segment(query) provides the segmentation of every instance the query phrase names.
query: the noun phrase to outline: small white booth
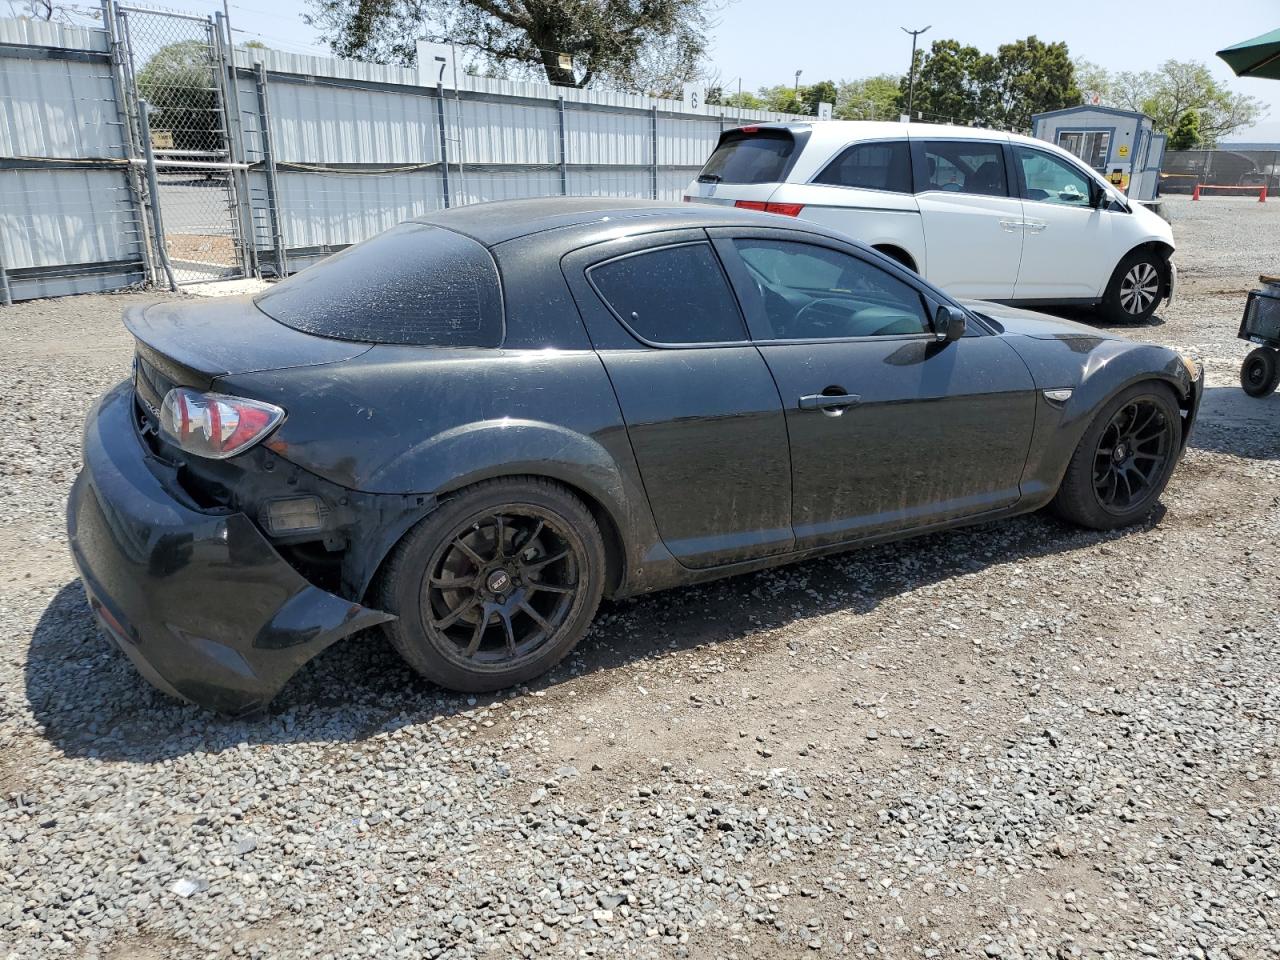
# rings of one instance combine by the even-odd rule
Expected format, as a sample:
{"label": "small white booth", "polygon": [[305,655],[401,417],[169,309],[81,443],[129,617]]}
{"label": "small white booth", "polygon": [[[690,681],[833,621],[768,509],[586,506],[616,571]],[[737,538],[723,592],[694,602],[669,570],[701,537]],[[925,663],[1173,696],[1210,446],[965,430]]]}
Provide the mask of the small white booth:
{"label": "small white booth", "polygon": [[1135,200],[1149,202],[1155,199],[1167,139],[1164,134],[1156,133],[1152,119],[1144,114],[1095,105],[1083,104],[1032,116],[1032,135],[1062,148],[1078,157]]}

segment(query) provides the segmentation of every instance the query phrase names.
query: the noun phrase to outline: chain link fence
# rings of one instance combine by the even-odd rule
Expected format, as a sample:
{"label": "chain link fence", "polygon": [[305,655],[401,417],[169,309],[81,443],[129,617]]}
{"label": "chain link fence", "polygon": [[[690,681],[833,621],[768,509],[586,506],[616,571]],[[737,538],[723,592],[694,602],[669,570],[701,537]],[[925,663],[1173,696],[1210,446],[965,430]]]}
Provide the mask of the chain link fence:
{"label": "chain link fence", "polygon": [[[240,231],[239,205],[221,72],[224,58],[221,38],[212,20],[130,7],[118,7],[130,89],[129,105],[135,134],[141,139],[149,126],[150,147],[155,160],[157,194],[155,201],[163,213],[163,232],[159,240],[178,284],[242,275],[245,267],[244,246]],[[143,101],[150,107],[146,124],[140,114]]]}
{"label": "chain link fence", "polygon": [[235,44],[224,13],[201,17],[104,0],[91,25],[33,27],[28,20],[0,20],[0,300],[110,289],[147,282],[166,286],[237,276],[281,277],[407,219],[461,204],[543,196],[643,197],[677,202],[726,127],[795,117],[617,92],[483,78],[435,66],[453,56],[449,45],[426,45],[423,70],[302,55]]}
{"label": "chain link fence", "polygon": [[1166,194],[1191,194],[1197,186],[1256,188],[1266,187],[1269,193],[1280,189],[1280,150],[1232,150],[1222,148],[1209,150],[1171,151],[1166,154],[1161,174],[1160,191]]}

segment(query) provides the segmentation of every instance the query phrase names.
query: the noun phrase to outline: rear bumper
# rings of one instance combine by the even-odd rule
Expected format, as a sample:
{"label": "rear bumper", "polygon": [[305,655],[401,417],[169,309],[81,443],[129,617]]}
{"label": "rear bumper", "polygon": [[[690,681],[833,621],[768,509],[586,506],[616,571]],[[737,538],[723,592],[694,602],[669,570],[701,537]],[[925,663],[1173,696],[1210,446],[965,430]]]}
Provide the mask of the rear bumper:
{"label": "rear bumper", "polygon": [[304,663],[343,636],[393,618],[315,587],[287,563],[244,513],[201,510],[180,490],[173,469],[150,454],[134,427],[132,387],[125,382],[104,396],[89,415],[84,432],[84,466],[73,487],[68,506],[68,533],[73,558],[82,578],[90,604],[105,630],[150,683],[167,693],[220,712],[239,715],[264,707]]}

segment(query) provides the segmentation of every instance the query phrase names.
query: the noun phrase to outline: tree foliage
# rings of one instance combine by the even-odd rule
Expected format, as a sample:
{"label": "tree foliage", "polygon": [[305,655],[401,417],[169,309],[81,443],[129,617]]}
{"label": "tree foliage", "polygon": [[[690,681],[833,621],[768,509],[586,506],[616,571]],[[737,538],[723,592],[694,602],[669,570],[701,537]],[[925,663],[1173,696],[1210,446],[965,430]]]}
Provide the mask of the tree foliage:
{"label": "tree foliage", "polygon": [[602,85],[671,95],[697,76],[705,50],[711,0],[433,0],[308,0],[312,11],[307,17],[337,56],[411,66],[416,60],[417,39],[456,43],[480,59],[480,71],[509,77],[542,76],[551,84],[581,87]]}
{"label": "tree foliage", "polygon": [[1255,122],[1261,115],[1263,104],[1255,98],[1232,92],[1217,81],[1203,62],[1168,60],[1155,70],[1138,72],[1125,71],[1107,75],[1103,84],[1104,104],[1145,113],[1152,117],[1157,130],[1173,135],[1187,113],[1192,110],[1197,117],[1199,142],[1212,145],[1222,138]]}
{"label": "tree foliage", "polygon": [[[929,50],[918,50],[916,56],[916,76],[911,118],[968,124],[977,120],[981,110],[981,93],[978,78],[981,71],[982,53],[975,47],[962,45],[955,40],[944,39],[933,42]],[[900,80],[900,101],[905,109],[909,94],[910,80],[909,75]]]}
{"label": "tree foliage", "polygon": [[1200,142],[1199,114],[1194,110],[1186,110],[1179,119],[1177,125],[1168,140],[1168,149],[1176,151],[1190,150],[1195,148]]}
{"label": "tree foliage", "polygon": [[[999,46],[995,54],[985,54],[976,48],[948,39],[933,41],[928,51],[917,52],[917,75],[913,112],[927,119],[1020,130],[1029,129],[1032,115],[1078,103],[1081,95],[1076,82],[1075,70],[1065,43],[1045,43],[1034,36]],[[910,77],[903,77],[899,85],[899,103],[906,107]]]}
{"label": "tree foliage", "polygon": [[900,78],[892,74],[882,74],[850,81],[841,81],[838,86],[834,113],[837,118],[853,120],[896,120],[900,113]]}
{"label": "tree foliage", "polygon": [[781,84],[773,86],[758,88],[757,97],[763,104],[763,109],[790,114],[804,114],[808,112],[803,92],[806,88],[802,87],[798,89],[792,84]]}
{"label": "tree foliage", "polygon": [[152,107],[151,126],[153,131],[171,131],[176,149],[215,151],[223,146],[222,119],[213,88],[214,81],[208,45],[198,40],[185,40],[161,47],[146,63],[136,76],[139,92]]}
{"label": "tree foliage", "polygon": [[838,86],[834,81],[826,80],[809,85],[782,84],[760,88],[754,93],[747,92],[727,94],[722,88],[714,87],[709,90],[706,100],[708,104],[767,110],[798,115],[817,115],[819,103],[827,102],[835,105],[838,97]]}
{"label": "tree foliage", "polygon": [[717,85],[708,88],[705,101],[708,105],[716,105],[744,109],[768,109],[767,103],[757,95],[749,91],[735,92],[730,93],[725,91],[723,87]]}

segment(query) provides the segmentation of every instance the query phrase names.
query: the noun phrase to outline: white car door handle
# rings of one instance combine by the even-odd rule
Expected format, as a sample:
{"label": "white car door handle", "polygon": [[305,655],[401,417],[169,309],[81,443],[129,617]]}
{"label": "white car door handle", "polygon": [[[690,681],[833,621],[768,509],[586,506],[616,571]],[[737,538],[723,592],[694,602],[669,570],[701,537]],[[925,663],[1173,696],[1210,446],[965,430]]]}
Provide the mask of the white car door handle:
{"label": "white car door handle", "polygon": [[1044,221],[1024,221],[1024,225],[1027,230],[1034,233],[1042,232],[1047,228],[1048,223]]}
{"label": "white car door handle", "polygon": [[1005,232],[1013,232],[1025,225],[1025,221],[1002,219],[998,222]]}

